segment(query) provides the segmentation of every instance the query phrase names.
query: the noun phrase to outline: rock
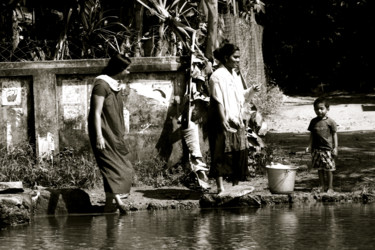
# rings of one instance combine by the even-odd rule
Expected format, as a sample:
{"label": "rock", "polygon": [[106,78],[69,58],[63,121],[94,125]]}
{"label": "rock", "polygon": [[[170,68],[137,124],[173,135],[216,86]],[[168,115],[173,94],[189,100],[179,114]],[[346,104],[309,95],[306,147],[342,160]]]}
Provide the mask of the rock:
{"label": "rock", "polygon": [[[42,190],[39,190],[38,197],[35,202],[35,214],[60,214],[83,213],[89,213],[96,212],[94,206],[92,206],[89,195],[84,191],[80,189],[46,189]],[[31,199],[35,198],[34,194],[29,194],[31,195]]]}
{"label": "rock", "polygon": [[200,206],[203,207],[209,207],[230,206],[238,206],[239,203],[243,203],[244,201],[244,197],[248,196],[250,193],[254,191],[254,187],[246,185],[236,185],[238,186],[229,187],[224,191],[219,194],[212,193],[208,193],[203,195],[200,201]]}
{"label": "rock", "polygon": [[19,194],[4,194],[0,195],[0,228],[2,227],[13,226],[22,224],[26,224],[30,222],[32,213],[28,201],[28,195],[23,193]]}
{"label": "rock", "polygon": [[18,197],[0,197],[0,204],[6,206],[21,206],[22,204],[22,200]]}
{"label": "rock", "polygon": [[18,181],[20,182],[0,182],[0,194],[3,193],[19,193],[24,191],[22,182]]}

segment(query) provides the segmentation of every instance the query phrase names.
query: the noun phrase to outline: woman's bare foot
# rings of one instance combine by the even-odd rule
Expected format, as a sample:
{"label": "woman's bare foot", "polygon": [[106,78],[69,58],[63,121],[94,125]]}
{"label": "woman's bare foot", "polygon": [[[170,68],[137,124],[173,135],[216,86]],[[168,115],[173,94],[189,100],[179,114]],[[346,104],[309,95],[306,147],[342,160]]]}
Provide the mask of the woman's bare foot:
{"label": "woman's bare foot", "polygon": [[327,194],[334,194],[335,193],[333,189],[328,189],[327,192]]}
{"label": "woman's bare foot", "polygon": [[118,207],[120,214],[125,215],[129,212],[128,211],[126,205],[122,203],[123,204],[118,204]]}
{"label": "woman's bare foot", "polygon": [[224,188],[217,188],[217,193],[218,195],[222,194],[225,190]]}
{"label": "woman's bare foot", "polygon": [[128,198],[129,194],[130,193],[125,193],[123,194],[118,194],[120,199],[124,199]]}

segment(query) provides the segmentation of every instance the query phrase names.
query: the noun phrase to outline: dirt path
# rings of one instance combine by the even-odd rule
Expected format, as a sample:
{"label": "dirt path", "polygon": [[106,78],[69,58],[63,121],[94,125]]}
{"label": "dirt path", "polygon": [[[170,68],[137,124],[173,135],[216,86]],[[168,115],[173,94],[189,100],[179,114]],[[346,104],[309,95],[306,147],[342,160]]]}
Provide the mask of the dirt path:
{"label": "dirt path", "polygon": [[[330,98],[331,105],[329,115],[338,123],[339,151],[339,155],[336,160],[337,166],[337,170],[335,174],[334,184],[337,191],[349,191],[360,190],[364,188],[371,188],[375,186],[375,96],[373,95],[359,96],[335,95]],[[284,102],[278,114],[271,116],[268,121],[269,132],[266,136],[266,142],[274,148],[274,157],[275,161],[280,161],[300,166],[301,168],[297,176],[296,185],[309,187],[313,187],[318,185],[317,175],[315,171],[309,171],[310,161],[310,155],[304,153],[308,140],[307,127],[310,121],[315,115],[312,105],[314,98],[310,97],[285,97]]]}

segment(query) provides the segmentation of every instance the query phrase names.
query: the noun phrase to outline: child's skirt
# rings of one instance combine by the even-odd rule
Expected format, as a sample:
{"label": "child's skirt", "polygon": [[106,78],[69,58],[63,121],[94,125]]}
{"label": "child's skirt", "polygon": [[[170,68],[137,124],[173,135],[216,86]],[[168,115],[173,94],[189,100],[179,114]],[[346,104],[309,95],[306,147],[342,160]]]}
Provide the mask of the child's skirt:
{"label": "child's skirt", "polygon": [[325,150],[314,149],[312,153],[312,165],[314,169],[329,171],[335,171],[336,169],[335,162],[332,154],[331,151]]}

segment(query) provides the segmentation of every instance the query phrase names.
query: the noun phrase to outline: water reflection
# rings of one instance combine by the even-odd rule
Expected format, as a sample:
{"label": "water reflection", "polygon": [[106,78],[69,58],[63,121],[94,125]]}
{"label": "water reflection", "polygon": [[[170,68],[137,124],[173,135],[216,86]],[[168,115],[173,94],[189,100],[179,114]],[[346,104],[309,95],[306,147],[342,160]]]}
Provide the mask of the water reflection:
{"label": "water reflection", "polygon": [[0,231],[0,249],[373,249],[375,245],[373,234],[375,227],[375,204],[341,204],[327,205],[317,204],[312,206],[279,206],[256,209],[248,208],[214,209],[187,211],[175,210],[146,212],[137,212],[126,216],[112,215],[53,217],[37,218],[34,223],[29,226],[21,226]]}

